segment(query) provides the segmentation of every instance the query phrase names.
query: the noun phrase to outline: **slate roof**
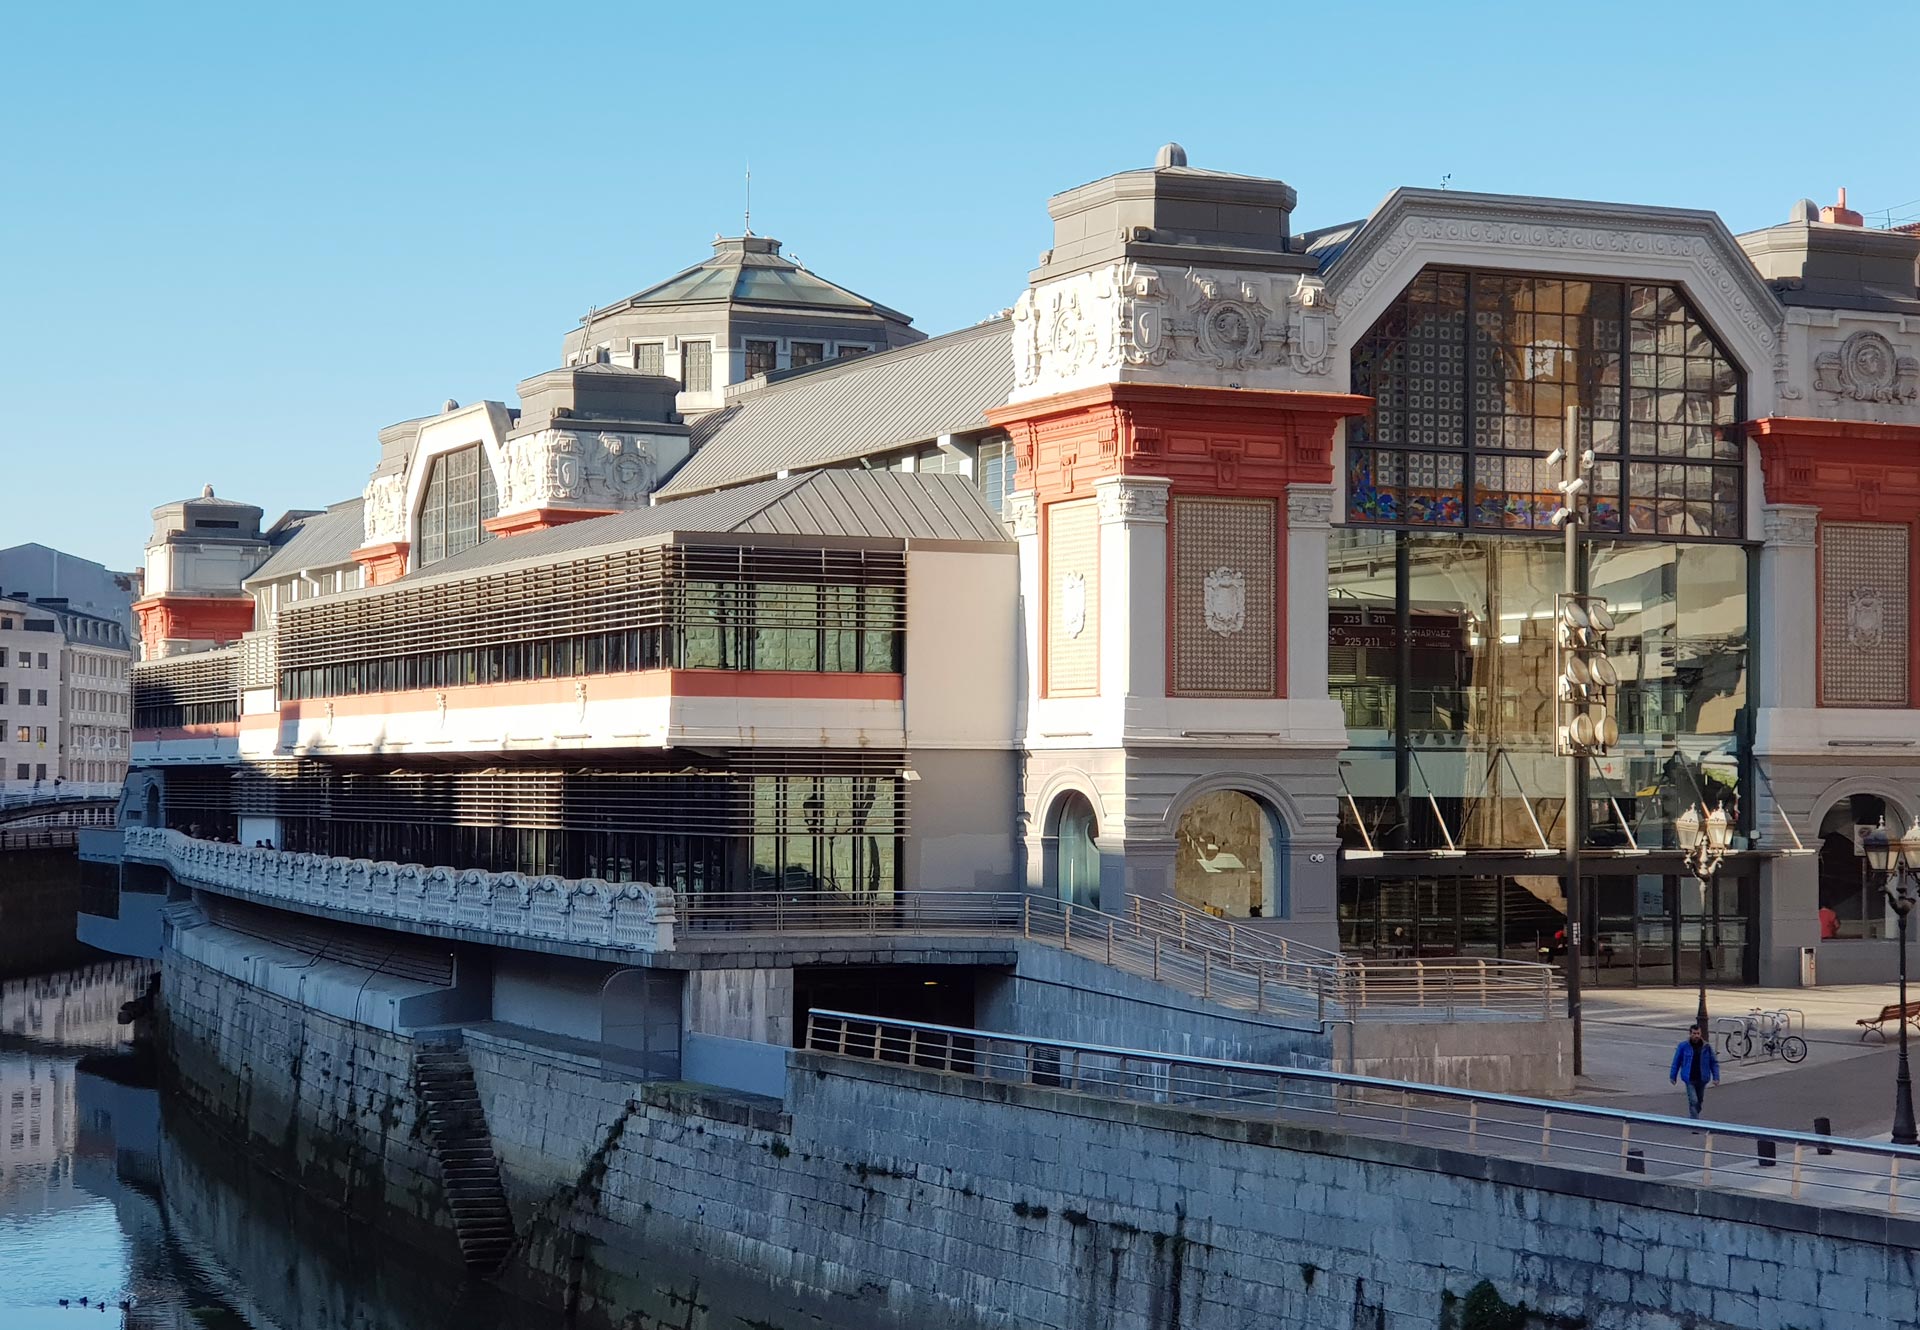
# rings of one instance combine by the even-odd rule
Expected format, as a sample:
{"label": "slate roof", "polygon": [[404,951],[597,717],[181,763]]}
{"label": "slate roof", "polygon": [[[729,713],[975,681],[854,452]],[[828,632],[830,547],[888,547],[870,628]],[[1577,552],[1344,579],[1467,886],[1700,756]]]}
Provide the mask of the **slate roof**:
{"label": "slate roof", "polygon": [[735,487],[539,531],[490,540],[386,585],[407,584],[527,563],[554,563],[595,551],[621,548],[673,532],[733,533],[1007,542],[1008,534],[969,478],[952,474],[843,470],[817,471]]}
{"label": "slate roof", "polygon": [[364,542],[363,499],[355,498],[331,506],[322,512],[303,517],[291,523],[275,536],[275,549],[269,558],[243,580],[251,582],[292,576],[304,569],[331,567],[351,563],[353,554]]}
{"label": "slate roof", "polygon": [[693,426],[693,453],[660,490],[662,497],[686,495],[790,471],[842,463],[878,451],[986,428],[985,411],[1005,403],[1014,384],[1010,321],[998,319],[893,350],[840,361],[746,393],[726,408],[698,419]]}

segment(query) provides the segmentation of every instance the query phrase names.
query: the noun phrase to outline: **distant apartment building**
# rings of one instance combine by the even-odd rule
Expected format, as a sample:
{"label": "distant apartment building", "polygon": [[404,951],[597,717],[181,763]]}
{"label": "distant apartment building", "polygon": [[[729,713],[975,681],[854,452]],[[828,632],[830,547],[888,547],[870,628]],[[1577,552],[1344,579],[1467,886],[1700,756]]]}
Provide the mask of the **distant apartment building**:
{"label": "distant apartment building", "polygon": [[74,609],[63,600],[0,595],[0,793],[11,795],[117,788],[125,779],[130,747],[132,654],[124,621]]}

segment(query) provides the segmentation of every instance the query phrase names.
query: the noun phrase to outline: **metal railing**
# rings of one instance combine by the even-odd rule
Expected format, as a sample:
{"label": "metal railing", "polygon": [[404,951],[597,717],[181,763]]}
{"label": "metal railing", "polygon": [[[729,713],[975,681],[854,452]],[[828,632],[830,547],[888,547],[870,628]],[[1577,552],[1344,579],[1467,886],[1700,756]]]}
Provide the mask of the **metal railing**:
{"label": "metal railing", "polygon": [[1196,1113],[1287,1122],[1462,1151],[1721,1189],[1731,1188],[1809,1203],[1920,1217],[1920,1149],[1877,1142],[1666,1116],[1334,1072],[1195,1057],[815,1009],[809,1010],[803,1047],[817,1053],[911,1067],[940,1074],[1189,1109]]}
{"label": "metal railing", "polygon": [[675,917],[681,938],[728,934],[783,933],[878,935],[889,932],[1006,935],[1045,941],[1212,1002],[1260,1014],[1311,1019],[1459,1019],[1490,1015],[1538,1019],[1552,1016],[1555,971],[1539,963],[1473,959],[1397,962],[1360,961],[1221,922],[1198,912],[1184,919],[1176,908],[1142,903],[1123,916],[1052,898],[1014,892],[914,892],[865,897],[832,891],[708,893],[675,898]]}
{"label": "metal railing", "polygon": [[78,828],[71,826],[53,828],[9,829],[0,826],[0,851],[36,849],[61,849],[74,847],[77,843]]}
{"label": "metal railing", "polygon": [[0,790],[0,809],[37,805],[44,805],[55,808],[68,804],[118,798],[123,788],[119,782],[63,782],[57,788],[47,785],[22,789]]}

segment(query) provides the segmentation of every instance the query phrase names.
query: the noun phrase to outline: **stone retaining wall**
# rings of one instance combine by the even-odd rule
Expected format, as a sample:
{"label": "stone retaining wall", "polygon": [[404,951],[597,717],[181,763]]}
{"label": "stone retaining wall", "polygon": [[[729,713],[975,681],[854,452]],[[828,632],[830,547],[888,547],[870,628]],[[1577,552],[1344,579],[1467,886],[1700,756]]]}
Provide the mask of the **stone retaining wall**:
{"label": "stone retaining wall", "polygon": [[[1251,1325],[1298,1330],[1425,1330],[1456,1326],[1460,1300],[1480,1281],[1555,1318],[1519,1324],[1670,1330],[1779,1330],[1828,1326],[1884,1330],[1912,1323],[1920,1224],[1758,1196],[1134,1104],[791,1052],[785,1104],[680,1084],[632,1085],[585,1057],[478,1030],[466,1040],[524,1245],[509,1278],[574,1306],[579,1325],[752,1325],[761,1330],[886,1330],[939,1326],[984,1330],[1190,1330]],[[406,1041],[311,1010],[170,954],[165,977],[177,1079],[198,1109],[242,1129],[257,1150],[291,1159],[307,1188],[430,1234],[439,1223],[439,1194],[410,1103]]]}

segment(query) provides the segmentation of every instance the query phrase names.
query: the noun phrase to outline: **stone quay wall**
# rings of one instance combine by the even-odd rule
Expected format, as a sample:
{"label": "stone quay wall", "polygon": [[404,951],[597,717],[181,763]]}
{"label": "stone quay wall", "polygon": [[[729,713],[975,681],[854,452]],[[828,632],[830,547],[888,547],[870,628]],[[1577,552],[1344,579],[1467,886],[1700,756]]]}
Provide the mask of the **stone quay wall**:
{"label": "stone quay wall", "polygon": [[437,1164],[425,1141],[411,1081],[412,1040],[333,1015],[236,978],[169,947],[162,955],[165,1066],[172,1085],[209,1129],[244,1146],[255,1159],[318,1197],[362,1216],[379,1216],[409,1242],[459,1263],[458,1250],[445,1216]]}
{"label": "stone quay wall", "polygon": [[[1779,1330],[1828,1326],[1881,1330],[1913,1324],[1920,1223],[1751,1195],[1466,1153],[791,1052],[784,1103],[675,1083],[636,1084],[611,1077],[595,1058],[490,1025],[465,1038],[523,1241],[506,1278],[589,1326],[752,1325],[760,1329],[1179,1330],[1257,1325],[1297,1330],[1459,1330],[1464,1298],[1484,1279],[1506,1301],[1533,1309],[1524,1326],[1619,1326],[1639,1330]],[[451,1250],[434,1164],[419,1136],[406,1038],[335,1017],[169,952],[164,983],[173,1074],[195,1109],[316,1193],[426,1248]]]}

